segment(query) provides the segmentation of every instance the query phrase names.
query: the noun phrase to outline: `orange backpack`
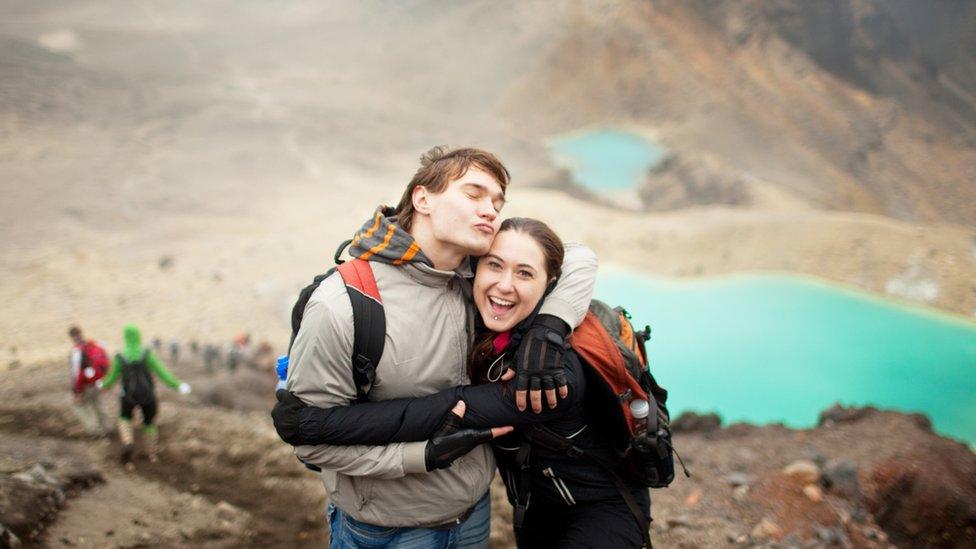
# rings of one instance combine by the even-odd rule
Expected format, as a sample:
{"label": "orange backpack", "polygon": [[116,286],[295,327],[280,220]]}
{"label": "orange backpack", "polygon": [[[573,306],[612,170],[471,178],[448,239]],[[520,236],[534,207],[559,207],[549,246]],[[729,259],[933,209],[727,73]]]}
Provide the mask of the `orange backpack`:
{"label": "orange backpack", "polygon": [[[612,446],[621,459],[617,471],[632,481],[653,488],[667,487],[675,477],[669,413],[666,406],[668,392],[658,384],[649,370],[645,344],[650,337],[650,326],[638,332],[634,330],[629,314],[621,307],[612,308],[601,301],[593,300],[589,311],[581,324],[573,333],[570,343],[581,359],[587,379],[587,403],[592,419],[607,430]],[[631,411],[630,403],[638,398],[649,403],[650,413],[648,419],[635,419]]]}

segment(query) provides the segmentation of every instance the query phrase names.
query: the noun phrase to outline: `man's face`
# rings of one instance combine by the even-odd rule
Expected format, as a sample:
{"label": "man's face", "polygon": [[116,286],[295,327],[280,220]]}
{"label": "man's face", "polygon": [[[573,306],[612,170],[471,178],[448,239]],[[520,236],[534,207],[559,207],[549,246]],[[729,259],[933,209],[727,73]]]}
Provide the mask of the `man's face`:
{"label": "man's face", "polygon": [[452,247],[464,255],[481,256],[488,252],[500,224],[499,212],[504,203],[504,196],[501,186],[491,175],[473,165],[467,172],[458,179],[450,182],[443,192],[436,194],[426,194],[433,236],[441,245]]}
{"label": "man's face", "polygon": [[79,332],[75,334],[71,334],[70,337],[74,344],[79,345],[83,343],[84,341],[82,336]]}

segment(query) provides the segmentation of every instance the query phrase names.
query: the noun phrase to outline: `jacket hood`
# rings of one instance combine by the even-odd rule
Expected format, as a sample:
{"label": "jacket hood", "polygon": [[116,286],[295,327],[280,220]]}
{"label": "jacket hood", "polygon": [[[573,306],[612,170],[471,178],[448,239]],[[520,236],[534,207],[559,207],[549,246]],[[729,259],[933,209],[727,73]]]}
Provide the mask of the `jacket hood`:
{"label": "jacket hood", "polygon": [[349,253],[354,257],[365,260],[376,261],[397,265],[412,263],[424,264],[433,268],[433,264],[424,254],[419,245],[410,234],[399,227],[395,222],[394,207],[379,206],[374,215],[355,235],[351,244]]}
{"label": "jacket hood", "polygon": [[124,327],[123,333],[125,345],[123,351],[124,357],[129,360],[136,360],[142,355],[141,333],[138,327],[133,324],[129,324]]}

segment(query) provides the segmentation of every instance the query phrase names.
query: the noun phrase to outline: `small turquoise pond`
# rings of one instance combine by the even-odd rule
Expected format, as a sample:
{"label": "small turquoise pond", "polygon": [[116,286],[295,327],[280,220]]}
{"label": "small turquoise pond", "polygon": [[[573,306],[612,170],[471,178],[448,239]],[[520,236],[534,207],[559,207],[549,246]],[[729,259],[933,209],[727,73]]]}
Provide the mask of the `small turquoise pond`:
{"label": "small turquoise pond", "polygon": [[670,391],[669,406],[675,416],[685,410],[718,412],[725,422],[781,422],[794,427],[815,426],[819,412],[836,402],[846,405],[867,405],[926,413],[939,432],[976,445],[976,323],[923,309],[894,304],[875,297],[805,278],[785,276],[737,276],[700,281],[673,281],[650,278],[626,270],[602,274],[597,286],[597,297],[611,304],[623,304],[631,313],[638,328],[650,323],[653,333],[648,348],[652,371],[660,383]]}
{"label": "small turquoise pond", "polygon": [[623,131],[610,129],[602,129],[554,138],[549,141],[549,146],[558,165],[570,170],[575,181],[588,189],[596,191],[620,190],[634,187],[645,179],[647,171],[659,162],[666,154],[667,150],[635,134]]}

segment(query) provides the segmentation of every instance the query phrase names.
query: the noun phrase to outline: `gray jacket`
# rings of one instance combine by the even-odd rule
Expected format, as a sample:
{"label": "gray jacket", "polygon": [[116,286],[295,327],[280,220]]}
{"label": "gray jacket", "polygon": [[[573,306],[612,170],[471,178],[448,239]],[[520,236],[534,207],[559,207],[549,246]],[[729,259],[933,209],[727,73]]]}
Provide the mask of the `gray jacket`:
{"label": "gray jacket", "polygon": [[[424,457],[426,441],[375,446],[298,446],[295,451],[299,458],[322,468],[321,478],[331,501],[355,519],[380,526],[431,526],[451,521],[476,503],[487,490],[494,473],[494,461],[489,445],[482,445],[455,462],[450,468],[426,473]],[[474,311],[468,298],[470,271],[445,272],[417,262],[396,266],[375,261],[371,264],[384,305],[387,332],[385,346],[368,399],[373,400],[425,396],[453,386],[469,384],[466,367]],[[311,296],[291,352],[287,388],[311,406],[328,407],[351,404],[357,398],[350,361],[353,336],[353,321],[351,304],[340,277],[335,274],[323,281]],[[597,268],[596,256],[585,246],[567,244],[562,277],[554,290],[547,298],[541,312],[557,316],[576,327],[585,315],[592,294]]]}

